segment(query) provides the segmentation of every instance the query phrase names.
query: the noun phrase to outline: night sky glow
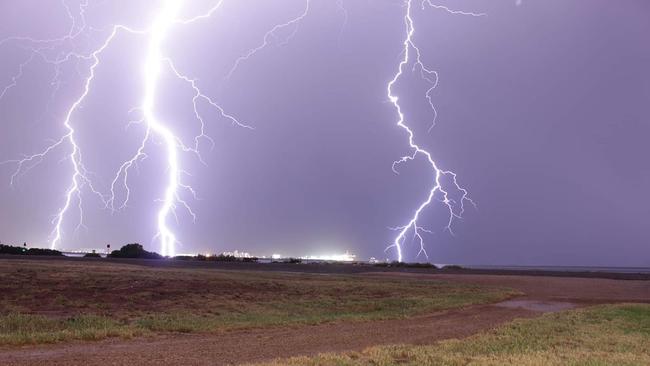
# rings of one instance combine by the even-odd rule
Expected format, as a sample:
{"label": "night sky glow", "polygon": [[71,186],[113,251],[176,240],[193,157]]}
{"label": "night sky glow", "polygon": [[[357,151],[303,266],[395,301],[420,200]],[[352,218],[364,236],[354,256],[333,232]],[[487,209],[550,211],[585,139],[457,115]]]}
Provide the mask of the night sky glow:
{"label": "night sky glow", "polygon": [[0,145],[0,201],[0,241],[74,250],[137,242],[165,254],[243,250],[260,255],[329,255],[349,250],[358,256],[449,263],[628,265],[650,265],[649,235],[644,228],[650,212],[648,145],[643,137],[650,135],[650,78],[648,42],[650,6],[639,0],[618,8],[604,1],[497,2],[408,0],[338,1],[313,0],[253,1],[123,1],[63,0],[0,3]]}

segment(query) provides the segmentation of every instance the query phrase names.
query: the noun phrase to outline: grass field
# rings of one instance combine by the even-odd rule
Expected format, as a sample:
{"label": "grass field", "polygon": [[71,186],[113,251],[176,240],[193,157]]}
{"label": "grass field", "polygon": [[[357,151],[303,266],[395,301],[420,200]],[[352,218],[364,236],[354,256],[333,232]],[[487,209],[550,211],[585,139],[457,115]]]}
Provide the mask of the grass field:
{"label": "grass field", "polygon": [[326,354],[311,358],[297,358],[262,364],[266,366],[294,365],[317,365],[321,366],[370,365],[376,366],[393,365],[536,365],[650,365],[650,304],[622,304],[618,305],[604,305],[590,308],[547,314],[538,318],[515,321],[494,331],[476,335],[466,339],[443,341],[431,346],[403,346],[373,347],[364,351],[341,354]]}
{"label": "grass field", "polygon": [[111,337],[131,337],[167,332],[217,332],[231,329],[308,324],[336,321],[357,321],[402,318],[428,312],[502,300],[516,294],[512,290],[455,284],[432,280],[416,280],[363,276],[327,275],[222,271],[206,269],[176,269],[154,268],[104,262],[89,262],[0,260],[0,345],[15,345],[57,342],[76,339],[95,340]]}

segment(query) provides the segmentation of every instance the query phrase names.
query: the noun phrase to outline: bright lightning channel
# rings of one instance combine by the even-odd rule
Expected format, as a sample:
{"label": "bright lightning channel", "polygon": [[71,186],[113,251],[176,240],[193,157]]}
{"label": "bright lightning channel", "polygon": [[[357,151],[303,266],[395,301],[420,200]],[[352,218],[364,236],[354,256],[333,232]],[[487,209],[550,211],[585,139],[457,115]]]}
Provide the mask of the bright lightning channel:
{"label": "bright lightning channel", "polygon": [[[127,206],[131,192],[128,183],[129,170],[147,157],[145,149],[153,133],[164,141],[168,171],[168,181],[157,217],[158,232],[156,236],[160,241],[162,255],[174,256],[177,237],[168,226],[168,217],[175,214],[176,206],[181,204],[194,219],[194,214],[186,201],[181,198],[179,192],[186,189],[196,198],[196,192],[182,181],[182,175],[189,174],[180,167],[178,156],[179,151],[195,153],[203,163],[199,150],[199,142],[202,138],[214,143],[205,133],[205,121],[198,111],[198,102],[202,100],[219,111],[222,117],[241,127],[251,128],[225,112],[221,107],[199,89],[195,80],[184,75],[176,68],[171,58],[164,56],[160,48],[171,26],[188,24],[210,17],[221,7],[223,0],[219,1],[205,13],[188,19],[178,19],[177,15],[183,4],[184,0],[167,0],[160,9],[152,25],[147,30],[135,30],[122,25],[116,25],[101,46],[88,54],[68,52],[54,59],[49,58],[43,51],[75,39],[87,29],[84,12],[89,3],[85,1],[79,5],[80,25],[69,7],[63,2],[72,24],[68,34],[60,38],[41,40],[24,37],[11,37],[0,41],[0,45],[12,41],[23,41],[33,45],[26,48],[33,52],[28,59],[20,64],[18,72],[0,94],[0,99],[16,85],[26,65],[38,57],[55,67],[54,83],[58,89],[61,64],[75,58],[90,61],[89,74],[84,80],[84,90],[67,111],[63,124],[67,132],[59,139],[38,153],[23,158],[6,161],[0,164],[14,163],[18,166],[11,178],[11,185],[21,176],[40,163],[47,155],[67,142],[72,148],[68,157],[72,164],[73,172],[70,185],[66,192],[64,204],[59,210],[53,221],[54,228],[51,237],[51,248],[59,246],[63,233],[62,227],[65,217],[76,196],[80,219],[77,229],[83,226],[83,215],[81,190],[85,187],[102,199],[106,207],[113,211],[123,209]],[[149,36],[149,43],[143,67],[145,92],[141,106],[137,108],[142,114],[142,118],[134,123],[146,123],[145,134],[135,154],[121,165],[111,183],[110,194],[104,195],[94,188],[87,169],[83,165],[81,151],[75,139],[75,131],[71,122],[72,117],[90,92],[91,83],[95,77],[95,70],[100,63],[99,55],[108,47],[119,31]],[[438,195],[449,212],[449,218],[445,229],[452,233],[451,227],[454,220],[463,216],[466,202],[474,204],[463,187],[459,185],[455,172],[440,169],[430,153],[415,142],[415,134],[407,124],[398,96],[394,92],[394,87],[410,64],[412,72],[419,72],[421,78],[431,85],[424,94],[433,113],[433,118],[430,129],[435,125],[437,114],[431,95],[438,82],[438,74],[422,63],[420,50],[414,40],[415,26],[412,14],[414,0],[405,0],[404,24],[406,29],[401,60],[396,73],[386,86],[387,95],[398,115],[397,125],[407,133],[412,154],[403,157],[393,163],[393,171],[397,173],[396,166],[420,156],[425,157],[433,172],[433,186],[426,198],[417,208],[410,219],[405,225],[394,228],[398,233],[393,242],[385,250],[396,249],[398,261],[403,259],[402,248],[409,233],[419,242],[420,248],[417,256],[423,254],[428,257],[422,234],[431,232],[419,224],[420,215]],[[156,115],[155,103],[159,77],[165,65],[179,79],[187,83],[194,93],[192,101],[196,118],[201,124],[200,134],[194,137],[194,146],[187,146]],[[310,11],[311,0],[306,0],[303,10],[300,14],[284,23],[278,24],[266,32],[261,43],[236,59],[227,75],[228,79],[240,65],[274,42],[280,45],[288,43],[296,34],[300,24]],[[480,17],[486,14],[453,10],[445,6],[435,4],[430,0],[421,0],[421,9],[428,7],[444,11],[450,14]],[[344,16],[344,27],[348,16],[342,0],[337,0],[336,4]],[[118,204],[116,191],[119,185],[125,190],[125,198]],[[450,188],[461,193],[458,201],[450,198]],[[288,36],[281,39],[278,33],[293,26]],[[450,181],[449,188],[443,180]]]}
{"label": "bright lightning channel", "polygon": [[[395,249],[399,261],[403,261],[403,247],[409,233],[412,233],[413,240],[417,240],[419,245],[418,257],[423,254],[428,259],[428,254],[424,245],[423,233],[432,233],[420,225],[419,221],[422,213],[437,195],[441,196],[440,200],[445,206],[449,213],[449,217],[445,229],[452,233],[452,226],[454,219],[461,218],[464,212],[466,202],[474,204],[468,195],[468,191],[458,184],[456,174],[451,171],[441,169],[430,153],[415,142],[415,135],[412,129],[407,125],[404,113],[398,97],[394,91],[394,86],[403,75],[407,66],[411,65],[411,72],[419,72],[421,79],[425,81],[430,85],[425,94],[434,116],[430,129],[435,124],[437,113],[432,101],[431,92],[436,88],[438,81],[438,74],[423,63],[420,50],[415,42],[414,35],[416,30],[412,14],[413,6],[413,0],[406,0],[405,4],[406,10],[404,17],[404,24],[406,29],[402,52],[403,57],[394,76],[388,83],[386,87],[387,96],[394,107],[398,116],[397,125],[406,131],[408,137],[408,141],[412,154],[403,157],[393,163],[393,171],[398,174],[396,168],[399,164],[413,160],[419,156],[423,156],[429,164],[433,174],[433,185],[424,201],[420,203],[409,220],[405,225],[391,228],[399,233],[385,250]],[[453,10],[445,6],[433,4],[430,0],[422,0],[421,5],[423,10],[428,6],[432,8],[443,10],[451,14],[465,15],[477,17],[483,16],[486,14],[459,11]],[[450,197],[450,188],[460,192],[459,203]],[[447,187],[443,182],[444,177],[451,177],[451,187]]]}
{"label": "bright lightning channel", "polygon": [[[67,51],[53,59],[43,51],[65,46],[66,42],[73,41],[86,30],[90,29],[86,24],[84,13],[89,4],[86,0],[79,4],[80,25],[67,4],[63,2],[72,24],[69,32],[64,37],[49,39],[35,39],[27,37],[12,37],[0,40],[0,46],[11,41],[28,43],[27,49],[32,51],[30,57],[20,65],[17,74],[11,78],[11,83],[1,90],[0,99],[11,89],[16,86],[26,65],[36,57],[55,67],[54,85],[59,85],[60,65],[73,59],[91,61],[88,76],[84,78],[82,92],[67,110],[63,123],[67,133],[38,153],[19,159],[8,160],[0,164],[13,164],[17,166],[11,177],[11,186],[21,176],[40,163],[52,152],[67,143],[71,146],[71,151],[67,156],[72,166],[71,183],[65,193],[64,205],[57,211],[52,223],[54,227],[51,236],[51,249],[61,245],[65,217],[76,199],[80,219],[75,231],[83,226],[83,212],[82,189],[87,187],[102,200],[105,206],[113,212],[127,207],[131,192],[128,183],[130,169],[146,158],[146,146],[154,134],[163,141],[166,154],[168,180],[156,218],[158,230],[155,236],[160,242],[162,255],[175,256],[175,247],[178,242],[175,234],[168,225],[169,215],[176,216],[175,210],[178,205],[183,206],[194,219],[196,215],[179,193],[185,189],[196,199],[196,193],[191,186],[183,183],[182,176],[189,174],[181,167],[178,156],[179,152],[192,152],[203,162],[199,150],[200,139],[206,139],[213,144],[212,139],[205,134],[205,122],[198,110],[198,101],[204,101],[217,110],[222,117],[241,127],[251,128],[228,113],[199,88],[196,81],[180,73],[173,63],[172,59],[163,55],[161,46],[173,25],[187,25],[210,17],[220,9],[223,0],[219,1],[205,13],[186,19],[179,18],[178,14],[185,2],[181,0],[166,0],[158,11],[153,23],[146,30],[136,30],[123,25],[115,25],[103,43],[89,54]],[[90,92],[97,68],[100,64],[100,57],[120,31],[148,36],[147,53],[142,67],[144,87],[144,93],[140,107],[133,109],[141,111],[142,119],[130,123],[145,123],[146,130],[137,150],[131,158],[121,164],[110,185],[110,193],[104,194],[96,190],[83,163],[81,150],[76,140],[72,119]],[[156,114],[156,100],[159,78],[165,66],[175,76],[189,85],[194,93],[192,101],[196,118],[200,124],[200,134],[194,138],[194,146],[187,146]],[[122,202],[117,201],[117,190],[121,187],[125,193]]]}
{"label": "bright lightning channel", "polygon": [[[393,228],[398,233],[393,242],[385,250],[396,249],[398,261],[403,261],[402,248],[410,231],[419,243],[419,251],[417,257],[423,254],[428,258],[422,234],[431,232],[419,224],[420,215],[430,204],[437,194],[441,195],[441,200],[449,212],[449,216],[445,229],[453,235],[452,226],[454,220],[462,217],[467,201],[475,206],[468,193],[458,182],[455,172],[440,169],[430,153],[415,143],[415,134],[407,124],[398,97],[393,91],[394,86],[403,74],[406,67],[412,63],[412,72],[419,72],[421,78],[430,85],[424,94],[433,113],[433,118],[429,130],[434,127],[437,117],[437,112],[432,99],[431,93],[436,88],[438,81],[438,73],[426,67],[421,58],[421,53],[414,40],[415,27],[412,15],[413,0],[406,0],[404,4],[406,8],[404,19],[406,31],[402,52],[403,58],[400,63],[397,72],[387,85],[386,89],[389,100],[397,111],[398,117],[397,125],[407,132],[409,145],[412,151],[411,155],[405,156],[394,162],[392,168],[395,173],[399,174],[396,168],[401,163],[413,160],[420,155],[425,157],[433,172],[433,186],[425,200],[419,205],[410,219],[405,225]],[[229,78],[237,70],[240,65],[270,45],[274,39],[281,45],[288,43],[295,35],[301,22],[306,18],[310,10],[310,0],[306,0],[302,13],[283,23],[276,25],[266,32],[261,43],[247,52],[236,60],[227,76]],[[428,7],[444,11],[450,14],[477,17],[485,16],[487,14],[454,10],[446,6],[436,4],[429,0],[421,0],[421,7],[423,11]],[[344,18],[342,32],[348,20],[348,14],[342,0],[337,0],[335,5],[342,13]],[[294,27],[284,41],[279,39],[278,32],[292,26]],[[450,197],[450,188],[460,192],[460,199],[457,201]],[[445,187],[444,178],[451,181],[451,187]]]}
{"label": "bright lightning channel", "polygon": [[[167,224],[167,220],[174,207],[176,201],[184,202],[179,198],[178,191],[181,184],[179,163],[177,154],[176,137],[170,129],[160,122],[155,114],[155,97],[162,66],[161,44],[180,7],[180,1],[167,1],[150,29],[150,38],[148,52],[144,66],[145,82],[145,91],[142,109],[148,128],[157,134],[163,139],[167,152],[168,174],[168,181],[161,207],[157,216],[158,233],[157,235],[161,242],[161,254],[172,256],[176,254],[174,248],[177,241],[176,236]],[[194,213],[190,210],[191,214],[194,218]]]}
{"label": "bright lightning channel", "polygon": [[[77,197],[77,206],[80,214],[80,218],[76,230],[83,226],[83,203],[81,189],[86,186],[101,198],[101,193],[96,190],[82,161],[82,154],[75,138],[75,130],[71,121],[73,115],[78,109],[90,91],[90,86],[95,76],[95,71],[100,62],[99,55],[107,48],[120,29],[135,33],[140,32],[124,26],[119,25],[113,27],[109,35],[99,48],[87,55],[71,52],[67,53],[63,56],[52,59],[48,58],[42,51],[43,47],[29,48],[33,52],[28,61],[32,59],[34,55],[38,55],[46,62],[58,68],[62,63],[74,58],[90,61],[89,74],[84,80],[82,92],[67,111],[63,123],[66,133],[60,138],[38,153],[19,159],[6,161],[1,164],[14,163],[18,166],[12,175],[10,184],[13,186],[17,178],[27,172],[42,161],[47,155],[67,142],[71,147],[71,151],[67,157],[71,162],[73,170],[70,185],[66,191],[63,206],[59,209],[52,222],[54,226],[51,235],[51,249],[56,248],[60,243],[63,233],[62,227],[65,215],[73,203],[73,198]],[[33,44],[42,44],[61,43],[76,36],[72,33],[75,28],[75,22],[73,22],[70,33],[62,38],[50,40],[37,40],[29,38],[16,38],[14,39],[26,40]],[[11,86],[15,86],[18,78],[13,77]],[[21,64],[19,77],[21,76],[24,64]],[[13,39],[4,39],[1,44]]]}

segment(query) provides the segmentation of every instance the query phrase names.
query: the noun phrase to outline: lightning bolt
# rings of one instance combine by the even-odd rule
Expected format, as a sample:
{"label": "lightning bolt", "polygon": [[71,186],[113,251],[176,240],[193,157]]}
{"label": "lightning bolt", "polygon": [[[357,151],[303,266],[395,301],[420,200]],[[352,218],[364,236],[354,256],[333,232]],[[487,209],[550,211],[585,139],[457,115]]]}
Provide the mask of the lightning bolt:
{"label": "lightning bolt", "polygon": [[[175,18],[181,4],[181,1],[166,1],[150,30],[150,37],[148,51],[143,67],[145,79],[145,92],[141,108],[144,119],[147,124],[147,137],[152,131],[163,140],[167,154],[168,181],[162,201],[162,206],[159,211],[157,217],[158,232],[156,237],[160,239],[161,245],[161,252],[163,256],[175,254],[174,248],[177,241],[175,234],[168,226],[167,221],[168,217],[174,208],[176,202],[180,202],[189,207],[179,196],[178,191],[181,186],[181,170],[179,166],[177,144],[178,139],[168,127],[158,119],[155,113],[155,104],[157,87],[162,68],[162,61],[161,46],[169,28]],[[194,213],[188,208],[190,214],[194,217]]]}
{"label": "lightning bolt", "polygon": [[[76,203],[80,219],[75,231],[83,226],[83,211],[82,190],[87,189],[101,200],[105,208],[113,212],[127,208],[130,199],[129,172],[147,157],[147,145],[155,138],[161,140],[164,146],[167,166],[167,182],[156,219],[158,229],[155,236],[160,242],[161,254],[173,257],[178,239],[169,225],[170,216],[176,217],[177,206],[184,207],[192,218],[196,217],[187,201],[182,198],[183,191],[198,199],[195,190],[183,181],[183,177],[190,174],[181,167],[179,153],[193,153],[204,164],[200,151],[200,141],[205,140],[214,145],[213,141],[205,132],[206,121],[199,111],[199,104],[204,103],[216,110],[222,118],[239,127],[252,128],[226,112],[221,106],[200,89],[197,80],[180,71],[169,56],[163,54],[162,45],[173,27],[187,25],[209,18],[216,14],[224,1],[219,1],[204,13],[188,18],[179,18],[178,14],[185,4],[184,0],[163,0],[150,27],[141,30],[122,25],[114,25],[100,46],[86,53],[60,50],[75,43],[81,37],[88,37],[87,33],[100,31],[87,25],[84,14],[89,1],[80,2],[77,17],[64,0],[62,0],[71,23],[68,33],[59,38],[37,39],[26,37],[12,37],[0,40],[0,46],[13,42],[21,44],[24,49],[31,51],[30,56],[20,64],[10,83],[0,90],[0,100],[16,86],[27,65],[37,58],[54,67],[53,96],[61,83],[61,64],[72,61],[85,61],[89,63],[87,74],[83,78],[82,92],[69,106],[62,123],[66,133],[37,153],[0,163],[16,165],[10,184],[39,164],[56,150],[69,146],[70,150],[66,157],[71,163],[70,183],[64,194],[64,202],[52,221],[51,247],[56,248],[62,243],[64,218]],[[81,150],[76,139],[73,118],[90,92],[102,54],[120,32],[148,37],[148,44],[142,67],[144,89],[141,104],[132,110],[140,112],[140,118],[129,123],[127,127],[134,123],[145,125],[145,133],[137,148],[130,158],[121,163],[110,184],[109,192],[105,194],[96,189],[92,179],[92,173],[85,167]],[[411,153],[394,162],[392,168],[398,175],[397,166],[422,156],[429,164],[432,175],[432,187],[406,224],[393,228],[398,234],[386,250],[395,249],[399,261],[403,259],[402,248],[410,234],[419,244],[420,249],[417,255],[428,255],[425,248],[423,234],[432,232],[420,225],[420,216],[433,200],[440,200],[448,210],[449,216],[445,229],[453,235],[452,226],[455,219],[462,218],[466,203],[475,204],[468,196],[468,191],[460,185],[454,172],[441,169],[429,152],[416,143],[415,134],[407,123],[399,97],[394,91],[395,85],[406,72],[417,73],[429,86],[424,95],[433,114],[429,130],[435,125],[437,114],[431,94],[438,84],[438,74],[423,63],[420,50],[415,41],[415,24],[413,18],[414,0],[405,0],[404,26],[405,30],[401,59],[396,73],[386,86],[386,93],[397,114],[397,126],[406,132]],[[193,144],[185,144],[174,132],[167,122],[160,119],[156,112],[156,104],[162,72],[169,72],[193,91],[192,102],[195,120],[200,124],[200,133],[193,138]],[[311,0],[306,0],[304,7],[297,16],[273,27],[265,33],[261,43],[237,58],[227,74],[229,79],[242,64],[272,44],[280,46],[288,43],[296,34],[302,21],[309,15]],[[420,0],[421,9],[431,8],[455,15],[480,17],[486,14],[454,10],[442,5],[435,4],[430,0]],[[348,20],[348,14],[341,0],[337,0],[336,5],[345,18],[341,33]],[[121,189],[123,198],[117,199]]]}
{"label": "lightning bolt", "polygon": [[[423,254],[428,258],[424,243],[423,233],[433,233],[419,224],[420,215],[439,194],[440,200],[445,206],[449,213],[449,217],[445,229],[453,235],[452,226],[455,219],[462,218],[465,211],[465,204],[469,203],[476,207],[474,202],[469,196],[468,191],[458,183],[457,176],[453,171],[440,169],[430,153],[415,142],[415,135],[413,131],[406,123],[406,119],[399,101],[399,97],[393,91],[395,85],[404,73],[407,66],[411,65],[411,72],[418,72],[422,80],[430,84],[424,95],[433,114],[433,118],[429,127],[429,131],[434,127],[438,114],[432,99],[431,94],[438,84],[438,76],[437,72],[427,67],[421,59],[421,53],[414,40],[415,28],[414,21],[412,16],[413,0],[406,0],[404,4],[406,8],[404,19],[406,31],[402,52],[403,57],[399,64],[398,70],[386,87],[387,94],[398,115],[397,125],[407,133],[409,146],[412,153],[394,162],[391,169],[398,175],[397,167],[399,164],[413,160],[419,156],[424,156],[433,173],[433,186],[425,200],[419,205],[410,219],[404,226],[390,228],[398,232],[393,242],[385,250],[396,249],[398,261],[403,261],[402,247],[409,233],[413,233],[413,239],[418,240],[419,250],[417,257]],[[306,0],[302,13],[284,23],[278,24],[266,32],[261,43],[238,58],[227,75],[229,79],[242,63],[248,60],[264,49],[271,45],[274,41],[282,45],[288,43],[295,35],[301,22],[308,16],[310,9],[310,0]],[[420,4],[422,11],[429,7],[454,15],[481,17],[487,14],[455,10],[443,5],[438,5],[429,0],[421,0]],[[335,5],[343,15],[343,23],[339,39],[348,21],[348,13],[342,0],[337,0]],[[287,38],[281,41],[277,33],[288,27],[294,27]],[[460,198],[456,200],[451,197],[451,188],[460,193]]]}
{"label": "lightning bolt", "polygon": [[[166,256],[175,256],[175,247],[179,242],[168,223],[170,215],[176,217],[176,209],[180,204],[195,219],[195,215],[187,201],[182,198],[181,192],[186,191],[197,200],[196,190],[183,182],[183,176],[190,174],[180,166],[179,152],[192,152],[203,162],[199,149],[200,141],[205,139],[214,144],[212,140],[205,132],[205,120],[199,112],[198,105],[202,101],[218,111],[223,118],[238,126],[253,129],[227,112],[199,88],[197,81],[181,73],[174,64],[172,59],[162,54],[162,45],[172,27],[178,25],[186,25],[209,18],[219,10],[223,2],[219,1],[204,13],[190,18],[179,18],[178,14],[185,2],[181,0],[166,0],[158,10],[152,24],[145,30],[136,30],[124,25],[114,25],[102,44],[88,54],[73,52],[64,52],[53,59],[44,52],[73,42],[88,29],[84,15],[88,2],[84,1],[79,4],[79,17],[74,16],[68,4],[62,2],[72,23],[68,33],[62,37],[50,39],[35,39],[27,37],[12,37],[0,40],[0,45],[11,42],[27,43],[26,49],[32,51],[29,58],[20,65],[18,71],[11,79],[11,83],[1,90],[0,99],[16,85],[23,74],[23,70],[36,56],[55,67],[54,85],[59,85],[60,65],[73,59],[89,60],[88,76],[84,77],[82,94],[68,107],[63,123],[66,133],[39,152],[22,158],[5,161],[0,164],[16,164],[16,169],[11,177],[11,186],[21,176],[40,163],[51,153],[67,144],[72,149],[67,156],[72,166],[71,182],[64,196],[64,202],[52,221],[51,245],[53,249],[60,246],[63,235],[63,226],[66,215],[76,201],[80,219],[75,231],[83,226],[83,212],[82,189],[87,188],[103,202],[104,207],[114,212],[127,207],[131,193],[128,183],[130,170],[147,157],[146,149],[149,142],[155,137],[161,140],[165,148],[167,167],[167,182],[163,197],[159,200],[161,204],[156,216],[157,232],[154,238],[160,240],[160,253]],[[144,88],[141,105],[130,112],[137,110],[141,113],[141,118],[131,123],[145,124],[145,133],[135,153],[120,165],[111,182],[109,192],[104,194],[95,188],[90,173],[83,164],[82,151],[77,143],[72,119],[90,92],[97,68],[100,64],[100,56],[109,46],[120,31],[148,37],[148,45],[142,68]],[[156,113],[156,99],[161,74],[165,71],[170,72],[189,86],[194,93],[192,100],[194,115],[200,125],[200,134],[194,137],[193,145],[187,146]],[[117,198],[119,189],[123,189],[124,197],[120,202]]]}
{"label": "lightning bolt", "polygon": [[[275,42],[280,46],[285,45],[295,36],[298,31],[300,24],[308,15],[310,10],[311,0],[306,0],[304,7],[301,13],[295,17],[283,23],[276,25],[264,34],[262,42],[255,47],[248,50],[247,52],[236,59],[233,65],[227,74],[226,78],[230,79],[232,75],[236,72],[240,65],[254,56],[259,52],[266,48]],[[289,34],[283,40],[278,33],[288,28],[291,29]],[[343,10],[341,0],[338,0],[337,5]]]}
{"label": "lightning bolt", "polygon": [[[449,216],[445,229],[453,235],[452,226],[454,220],[462,217],[465,210],[465,202],[474,203],[468,195],[468,191],[458,184],[456,173],[441,169],[430,153],[415,142],[415,133],[406,123],[406,119],[398,97],[394,91],[395,85],[410,65],[410,71],[419,73],[420,78],[429,84],[429,88],[425,91],[425,96],[434,116],[429,131],[434,126],[437,118],[437,112],[432,100],[431,93],[436,87],[438,82],[438,74],[423,63],[420,50],[415,41],[415,25],[412,14],[413,8],[413,0],[406,0],[405,4],[406,10],[404,17],[405,35],[402,51],[402,57],[397,71],[386,87],[386,93],[398,116],[397,125],[407,133],[409,147],[412,153],[401,158],[393,163],[392,170],[399,175],[396,167],[402,163],[414,160],[419,156],[424,157],[430,167],[432,174],[432,187],[424,201],[420,203],[409,220],[405,225],[390,228],[398,232],[392,243],[385,250],[395,249],[399,261],[403,260],[403,246],[408,237],[409,233],[412,233],[412,239],[417,241],[419,245],[418,257],[423,254],[428,259],[428,254],[425,248],[423,234],[432,232],[420,225],[420,216],[435,198],[439,198],[448,211]],[[450,14],[480,17],[486,14],[453,10],[445,6],[435,4],[428,0],[421,0],[421,10],[425,10],[427,6],[436,9],[442,10]],[[460,193],[460,199],[456,200],[451,198],[451,188]],[[444,177],[452,182],[443,182]]]}
{"label": "lightning bolt", "polygon": [[[51,248],[56,248],[60,243],[63,232],[62,227],[65,216],[73,204],[73,200],[76,196],[80,218],[75,231],[83,226],[83,203],[81,191],[85,186],[102,199],[103,195],[95,189],[88,171],[83,164],[82,153],[75,138],[75,130],[72,124],[72,116],[78,110],[90,91],[90,87],[95,75],[95,71],[100,62],[99,56],[109,45],[119,31],[124,30],[135,33],[139,32],[121,25],[113,27],[109,35],[99,48],[86,55],[81,53],[69,52],[54,59],[49,58],[43,51],[47,48],[52,48],[74,38],[80,34],[82,26],[78,33],[72,34],[76,27],[76,22],[70,13],[70,9],[66,6],[73,23],[69,34],[61,38],[46,40],[38,40],[30,38],[18,37],[2,40],[0,44],[13,40],[27,41],[34,45],[42,45],[37,47],[31,46],[26,47],[33,52],[27,62],[31,61],[34,55],[38,55],[47,63],[55,66],[57,71],[55,78],[58,77],[58,67],[63,63],[73,58],[90,61],[88,76],[84,79],[82,91],[78,98],[72,103],[65,115],[63,122],[66,133],[61,137],[37,153],[18,159],[5,161],[1,164],[15,163],[17,167],[11,177],[10,185],[14,185],[17,178],[26,173],[41,162],[46,157],[55,150],[61,148],[66,142],[71,146],[71,150],[67,157],[71,162],[72,170],[71,182],[65,193],[63,206],[59,209],[52,222],[54,226],[51,235]],[[10,87],[15,86],[25,64],[24,62],[20,68],[19,76],[12,78],[12,83],[5,89],[5,93]],[[82,9],[88,4],[82,3]]]}

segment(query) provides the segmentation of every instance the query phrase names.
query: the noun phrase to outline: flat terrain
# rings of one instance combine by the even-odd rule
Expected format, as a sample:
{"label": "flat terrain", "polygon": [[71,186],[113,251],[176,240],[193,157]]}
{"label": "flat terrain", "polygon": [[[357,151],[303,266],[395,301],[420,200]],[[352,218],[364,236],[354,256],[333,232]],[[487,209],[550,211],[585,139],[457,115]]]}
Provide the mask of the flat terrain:
{"label": "flat terrain", "polygon": [[493,302],[514,296],[516,292],[502,288],[451,283],[433,279],[413,281],[408,278],[312,274],[227,271],[191,268],[154,268],[104,261],[88,262],[4,260],[0,262],[0,336],[0,345],[14,345],[48,343],[78,339],[95,340],[115,336],[130,337],[168,332],[213,332],[237,329],[321,323],[335,321],[358,321],[402,318],[435,311]]}
{"label": "flat terrain", "polygon": [[620,304],[616,305],[603,305],[557,313],[549,313],[533,319],[518,319],[506,325],[463,339],[446,340],[427,345],[399,345],[370,347],[360,352],[331,353],[314,356],[278,360],[260,365],[268,366],[305,365],[309,366],[376,365],[517,365],[650,365],[650,304]]}
{"label": "flat terrain", "polygon": [[[650,303],[650,281],[530,276],[405,273],[392,272],[345,274],[315,274],[260,271],[227,271],[191,266],[148,263],[135,265],[108,261],[0,260],[0,365],[51,364],[57,365],[116,364],[158,365],[163,364],[204,365],[237,364],[297,356],[314,356],[319,353],[360,351],[375,346],[361,353],[330,354],[317,359],[283,360],[279,363],[312,364],[378,364],[429,362],[441,354],[428,348],[401,349],[377,346],[398,344],[427,347],[441,340],[466,337],[502,326],[515,319],[536,318],[546,312],[562,311],[545,316],[565,316],[567,309],[607,303]],[[541,317],[546,321],[566,323],[563,319]],[[540,329],[539,325],[532,324],[530,329]]]}
{"label": "flat terrain", "polygon": [[[31,261],[42,261],[51,262],[56,261],[78,263],[91,263],[95,264],[99,262],[119,263],[157,268],[211,269],[232,270],[237,271],[276,272],[339,274],[357,274],[373,272],[392,273],[417,273],[494,275],[560,277],[598,278],[636,280],[650,280],[650,268],[637,268],[636,271],[614,272],[595,269],[590,271],[575,269],[569,271],[565,269],[538,269],[522,267],[517,269],[513,268],[508,269],[500,268],[487,269],[463,268],[456,268],[437,270],[431,268],[399,267],[388,265],[374,265],[366,263],[282,263],[222,262],[202,261],[131,259],[124,259],[116,258],[108,259],[73,257],[52,257],[32,256],[19,258],[27,258]],[[0,259],[16,259],[16,256],[0,254]]]}

